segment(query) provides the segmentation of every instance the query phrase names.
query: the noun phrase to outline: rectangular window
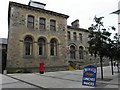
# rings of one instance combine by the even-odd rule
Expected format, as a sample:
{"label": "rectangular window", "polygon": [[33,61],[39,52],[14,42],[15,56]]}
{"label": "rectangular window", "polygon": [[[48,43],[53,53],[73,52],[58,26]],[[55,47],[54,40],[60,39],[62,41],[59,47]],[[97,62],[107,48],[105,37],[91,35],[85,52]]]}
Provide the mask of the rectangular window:
{"label": "rectangular window", "polygon": [[34,28],[34,16],[28,15],[27,22],[27,27],[30,28]]}
{"label": "rectangular window", "polygon": [[54,20],[50,20],[50,30],[56,31],[56,21]]}
{"label": "rectangular window", "polygon": [[44,18],[40,18],[39,21],[39,29],[41,30],[45,30],[46,28],[46,19]]}
{"label": "rectangular window", "polygon": [[70,31],[67,32],[68,37],[69,41],[71,38]]}
{"label": "rectangular window", "polygon": [[79,33],[79,39],[81,43],[82,41],[82,35],[83,34]]}
{"label": "rectangular window", "polygon": [[73,32],[73,40],[77,40],[77,37],[76,32]]}

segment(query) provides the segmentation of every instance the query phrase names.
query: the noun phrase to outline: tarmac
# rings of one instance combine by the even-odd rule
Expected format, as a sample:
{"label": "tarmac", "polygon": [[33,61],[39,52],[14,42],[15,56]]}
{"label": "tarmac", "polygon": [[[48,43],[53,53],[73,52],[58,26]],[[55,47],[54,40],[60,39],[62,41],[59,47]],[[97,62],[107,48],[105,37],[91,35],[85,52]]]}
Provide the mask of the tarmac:
{"label": "tarmac", "polygon": [[66,71],[49,72],[45,72],[44,74],[34,73],[29,73],[25,74],[27,73],[20,74],[22,73],[17,74],[19,73],[13,74],[5,74],[7,75],[0,74],[0,75],[2,78],[2,83],[0,83],[1,89],[5,90],[7,88],[7,90],[8,90],[8,88],[12,88],[11,90],[15,89],[16,90],[16,88],[21,88],[28,89],[26,88],[32,89],[30,88],[35,89],[35,88],[38,89],[43,89],[41,90],[50,89],[69,89],[67,88],[71,89],[75,89],[75,88],[79,89],[81,88],[83,90],[84,88],[87,89],[91,90],[95,89],[99,89],[100,87],[100,90],[108,89],[119,90],[120,90],[120,73],[117,72],[117,67],[114,67],[114,75],[112,75],[111,71],[111,67],[109,66],[105,66],[107,67],[103,67],[104,74],[104,78],[102,81],[101,78],[100,67],[97,68],[97,74],[96,87],[88,86],[86,86],[82,85],[83,70]]}

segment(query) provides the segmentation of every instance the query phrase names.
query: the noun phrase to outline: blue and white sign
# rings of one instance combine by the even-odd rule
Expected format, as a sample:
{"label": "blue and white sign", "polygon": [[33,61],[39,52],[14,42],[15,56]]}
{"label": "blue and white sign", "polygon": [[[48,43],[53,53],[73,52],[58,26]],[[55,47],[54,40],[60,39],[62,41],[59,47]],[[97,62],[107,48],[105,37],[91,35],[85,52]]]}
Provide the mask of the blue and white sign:
{"label": "blue and white sign", "polygon": [[97,70],[96,66],[90,65],[89,65],[85,67],[84,68],[83,72],[82,85],[90,86],[94,86],[95,88],[96,84],[96,78]]}

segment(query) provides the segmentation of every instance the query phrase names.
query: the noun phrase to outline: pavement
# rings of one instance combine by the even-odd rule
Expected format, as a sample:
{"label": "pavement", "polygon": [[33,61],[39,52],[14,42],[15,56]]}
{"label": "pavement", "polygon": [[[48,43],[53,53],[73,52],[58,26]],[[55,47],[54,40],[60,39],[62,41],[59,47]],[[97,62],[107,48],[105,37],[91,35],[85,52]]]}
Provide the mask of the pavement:
{"label": "pavement", "polygon": [[105,66],[107,67],[103,67],[104,73],[104,78],[102,81],[101,78],[100,67],[97,68],[97,74],[96,87],[87,86],[83,86],[82,84],[83,70],[67,71],[48,72],[46,72],[43,74],[36,73],[18,74],[8,74],[4,75],[0,74],[0,75],[2,78],[2,83],[0,83],[0,85],[3,89],[6,88],[34,88],[32,89],[38,88],[43,90],[45,89],[62,88],[67,88],[65,89],[70,88],[68,89],[73,88],[71,89],[76,88],[83,88],[81,89],[88,88],[89,90],[101,88],[100,90],[104,90],[106,87],[106,89],[109,88],[113,88],[114,90],[117,89],[115,90],[120,90],[120,76],[117,71],[117,69],[118,68],[114,67],[114,75],[111,74],[111,67],[109,66]]}

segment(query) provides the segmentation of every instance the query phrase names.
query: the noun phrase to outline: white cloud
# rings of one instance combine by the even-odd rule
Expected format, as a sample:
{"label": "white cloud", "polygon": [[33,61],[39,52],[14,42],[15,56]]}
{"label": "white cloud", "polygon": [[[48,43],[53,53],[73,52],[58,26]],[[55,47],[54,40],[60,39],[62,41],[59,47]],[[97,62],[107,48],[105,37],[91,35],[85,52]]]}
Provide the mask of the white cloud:
{"label": "white cloud", "polygon": [[[68,20],[68,24],[69,26],[71,22],[76,19],[79,19],[80,23],[80,27],[84,28],[88,28],[92,22],[93,18],[95,15],[100,16],[104,16],[105,18],[104,23],[107,25],[111,25],[111,24],[115,26],[117,29],[117,15],[110,15],[109,13],[113,12],[113,11],[117,10],[118,5],[118,1],[120,0],[35,0],[41,2],[46,4],[46,5],[45,9],[61,13],[66,14],[70,16]],[[8,12],[7,8],[8,9],[9,0],[1,0],[0,6],[0,10],[1,14],[0,15],[0,28],[1,26],[0,34],[0,38],[3,37],[5,37],[6,38],[8,34],[7,35],[8,31],[8,24],[7,26],[8,21],[7,20]],[[24,4],[28,4],[29,0],[12,0],[12,1]]]}

